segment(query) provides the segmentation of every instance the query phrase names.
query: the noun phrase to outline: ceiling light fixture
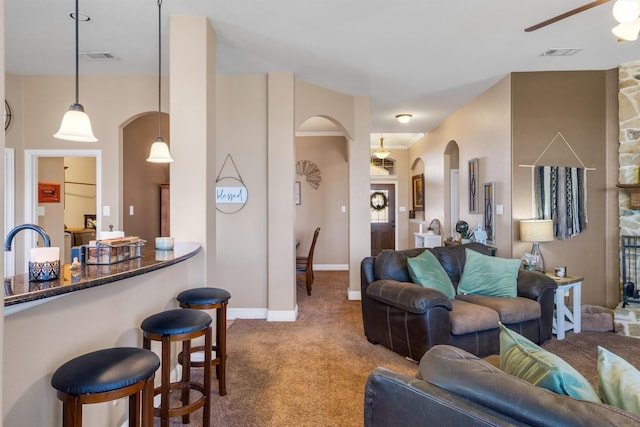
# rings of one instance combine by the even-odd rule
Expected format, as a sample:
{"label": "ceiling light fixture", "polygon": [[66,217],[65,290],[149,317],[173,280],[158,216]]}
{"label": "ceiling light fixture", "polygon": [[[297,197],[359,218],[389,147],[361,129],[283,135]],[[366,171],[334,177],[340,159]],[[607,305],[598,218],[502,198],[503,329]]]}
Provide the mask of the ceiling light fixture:
{"label": "ceiling light fixture", "polygon": [[375,156],[380,159],[384,159],[389,156],[391,152],[385,149],[384,147],[383,140],[384,142],[384,137],[380,136],[380,146],[374,153]]}
{"label": "ceiling light fixture", "polygon": [[612,29],[612,33],[621,40],[629,41],[633,41],[637,40],[640,29],[640,1],[636,0],[618,0],[613,4],[613,17],[620,23]]}
{"label": "ceiling light fixture", "polygon": [[84,112],[84,108],[79,102],[79,19],[75,19],[79,16],[78,9],[78,0],[75,0],[75,13],[74,17],[75,25],[75,103],[71,105],[69,109],[65,114],[58,132],[53,135],[56,138],[66,140],[81,142],[96,142],[97,140],[93,133],[88,115]]}
{"label": "ceiling light fixture", "polygon": [[162,0],[157,0],[158,10],[158,136],[151,147],[149,157],[145,160],[152,163],[169,163],[174,161],[170,154],[169,147],[165,142],[161,135],[161,8]]}
{"label": "ceiling light fixture", "polygon": [[399,114],[395,116],[395,117],[400,123],[405,124],[409,122],[411,120],[412,116],[411,114],[403,113],[404,114]]}

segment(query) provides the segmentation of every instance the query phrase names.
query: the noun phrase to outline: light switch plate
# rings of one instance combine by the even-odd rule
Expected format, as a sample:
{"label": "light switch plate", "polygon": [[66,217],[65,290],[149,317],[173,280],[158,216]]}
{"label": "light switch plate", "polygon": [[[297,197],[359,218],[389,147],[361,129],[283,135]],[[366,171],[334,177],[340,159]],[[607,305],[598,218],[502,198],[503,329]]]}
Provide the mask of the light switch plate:
{"label": "light switch plate", "polygon": [[109,205],[105,205],[104,207],[103,205],[103,216],[110,216],[110,207]]}
{"label": "light switch plate", "polygon": [[496,205],[496,215],[503,215],[504,213],[504,206],[502,205]]}

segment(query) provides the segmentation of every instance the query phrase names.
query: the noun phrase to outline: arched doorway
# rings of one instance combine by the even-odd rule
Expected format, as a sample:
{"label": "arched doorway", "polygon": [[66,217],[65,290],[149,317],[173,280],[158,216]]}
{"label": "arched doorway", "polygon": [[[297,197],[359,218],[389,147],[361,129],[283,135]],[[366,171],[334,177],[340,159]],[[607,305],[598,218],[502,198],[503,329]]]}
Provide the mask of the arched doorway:
{"label": "arched doorway", "polygon": [[349,234],[348,211],[349,177],[348,142],[341,127],[330,118],[315,116],[304,121],[296,131],[295,142],[295,184],[296,194],[295,201],[294,232],[297,243],[296,254],[300,256],[307,256],[315,228],[320,226],[321,230],[314,252],[314,270],[349,270],[348,238]]}
{"label": "arched doorway", "polygon": [[443,158],[444,190],[445,199],[444,202],[444,225],[448,230],[448,235],[453,237],[455,229],[455,225],[459,218],[460,213],[459,204],[459,148],[456,141],[451,140],[445,149]]}

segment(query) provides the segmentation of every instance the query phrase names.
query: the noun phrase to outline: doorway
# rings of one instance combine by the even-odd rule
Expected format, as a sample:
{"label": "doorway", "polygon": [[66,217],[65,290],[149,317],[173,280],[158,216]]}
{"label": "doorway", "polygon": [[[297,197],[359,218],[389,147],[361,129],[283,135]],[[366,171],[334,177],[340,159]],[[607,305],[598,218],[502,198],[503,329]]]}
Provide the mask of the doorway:
{"label": "doorway", "polygon": [[375,256],[380,253],[383,249],[395,249],[396,226],[395,215],[395,184],[383,184],[377,183],[370,186],[370,214],[371,236],[371,255]]}

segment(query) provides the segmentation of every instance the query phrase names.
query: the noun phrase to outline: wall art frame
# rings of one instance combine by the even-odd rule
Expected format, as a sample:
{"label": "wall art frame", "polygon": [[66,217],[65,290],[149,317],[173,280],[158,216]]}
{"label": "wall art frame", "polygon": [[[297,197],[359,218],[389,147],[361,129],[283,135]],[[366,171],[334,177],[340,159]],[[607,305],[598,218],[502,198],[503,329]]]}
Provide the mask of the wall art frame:
{"label": "wall art frame", "polygon": [[483,226],[487,236],[487,244],[496,244],[495,231],[495,183],[493,182],[483,183],[484,214],[483,212]]}
{"label": "wall art frame", "polygon": [[479,158],[474,158],[468,161],[468,176],[469,214],[480,214],[479,199]]}
{"label": "wall art frame", "polygon": [[413,205],[413,211],[424,211],[424,175],[422,174],[412,176],[412,183]]}

